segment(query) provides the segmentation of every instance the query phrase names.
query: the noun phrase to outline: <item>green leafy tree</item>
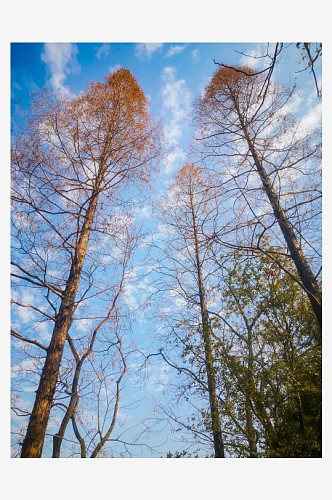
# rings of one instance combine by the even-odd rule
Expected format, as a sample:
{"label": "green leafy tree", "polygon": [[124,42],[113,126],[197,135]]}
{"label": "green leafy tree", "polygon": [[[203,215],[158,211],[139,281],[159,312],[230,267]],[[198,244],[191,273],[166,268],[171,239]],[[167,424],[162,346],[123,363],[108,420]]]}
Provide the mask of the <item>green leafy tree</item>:
{"label": "green leafy tree", "polygon": [[[229,255],[220,260],[220,291],[223,298],[223,316],[215,316],[222,336],[216,350],[218,380],[226,402],[221,408],[228,421],[224,428],[239,438],[234,440],[234,448],[242,449],[247,456],[290,457],[321,457],[321,354],[319,329],[307,297],[291,278],[277,266],[272,267],[267,256],[245,256],[237,251],[229,261]],[[281,262],[290,272],[294,271],[288,259]]]}

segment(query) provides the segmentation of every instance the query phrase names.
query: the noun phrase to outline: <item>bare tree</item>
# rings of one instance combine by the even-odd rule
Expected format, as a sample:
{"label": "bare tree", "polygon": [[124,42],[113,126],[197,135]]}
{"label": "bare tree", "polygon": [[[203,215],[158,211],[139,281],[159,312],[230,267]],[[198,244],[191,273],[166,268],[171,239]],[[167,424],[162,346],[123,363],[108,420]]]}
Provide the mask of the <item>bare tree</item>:
{"label": "bare tree", "polygon": [[[203,163],[204,167],[219,178],[221,192],[229,213],[234,212],[233,221],[230,214],[227,228],[224,223],[219,225],[219,232],[215,235],[219,242],[247,250],[265,252],[273,261],[278,262],[278,255],[261,247],[262,236],[270,233],[277,245],[281,246],[280,232],[286,244],[285,255],[288,252],[296,267],[298,275],[292,277],[306,292],[321,328],[322,321],[322,301],[321,288],[317,277],[320,272],[320,203],[321,199],[320,162],[321,139],[319,130],[310,130],[292,118],[288,112],[295,95],[295,89],[269,84],[263,107],[260,103],[260,94],[264,76],[256,74],[249,67],[237,67],[238,71],[222,66],[214,75],[210,83],[204,90],[204,95],[196,100],[194,122],[196,129],[194,150]],[[236,232],[237,244],[233,244]]]}
{"label": "bare tree", "polygon": [[213,212],[213,207],[209,202],[211,197],[214,202],[217,197],[215,192],[211,193],[204,184],[204,178],[199,169],[187,163],[178,173],[174,179],[163,203],[158,205],[158,217],[161,223],[160,229],[167,236],[163,248],[157,241],[160,251],[153,264],[154,271],[158,274],[153,286],[162,292],[165,302],[159,309],[164,321],[168,323],[172,332],[184,350],[190,350],[190,332],[196,332],[200,353],[196,360],[201,366],[202,374],[197,376],[191,369],[182,369],[178,362],[172,362],[165,352],[160,353],[166,362],[191,378],[193,383],[198,381],[209,398],[209,413],[211,421],[211,433],[213,437],[214,451],[215,458],[225,458],[221,422],[219,417],[218,398],[214,363],[213,340],[210,320],[207,307],[207,294],[206,287],[208,271],[208,257],[209,251],[206,239],[202,233],[202,226],[207,227]]}
{"label": "bare tree", "polygon": [[14,136],[12,154],[14,249],[12,253],[13,276],[19,284],[32,285],[44,294],[54,314],[54,328],[42,373],[21,454],[22,458],[37,458],[41,456],[46,429],[58,378],[63,350],[77,307],[93,285],[89,277],[93,268],[96,273],[102,272],[103,264],[93,257],[99,242],[116,232],[117,217],[121,217],[121,207],[126,199],[128,204],[136,194],[134,187],[138,190],[148,183],[161,153],[160,136],[160,126],[152,121],[148,112],[148,101],[134,78],[128,70],[122,69],[106,77],[105,83],[90,83],[87,89],[77,97],[54,96],[46,90],[34,97],[30,113]]}

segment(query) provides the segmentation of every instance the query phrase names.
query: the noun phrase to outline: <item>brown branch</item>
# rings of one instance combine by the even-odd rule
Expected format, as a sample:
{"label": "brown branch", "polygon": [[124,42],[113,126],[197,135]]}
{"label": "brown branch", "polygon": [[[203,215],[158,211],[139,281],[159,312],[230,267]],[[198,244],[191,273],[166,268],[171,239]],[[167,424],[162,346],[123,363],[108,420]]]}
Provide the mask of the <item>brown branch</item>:
{"label": "brown branch", "polygon": [[22,336],[13,330],[11,330],[11,335],[14,337],[24,341],[28,343],[30,343],[39,347],[47,352],[48,350],[48,348],[38,342],[39,341],[32,340]]}
{"label": "brown branch", "polygon": [[35,310],[41,314],[45,316],[53,321],[55,321],[55,319],[54,317],[49,315],[43,311],[39,309],[31,304],[23,304],[13,300],[11,300],[11,303],[23,307],[29,307]]}
{"label": "brown branch", "polygon": [[31,283],[41,287],[45,287],[47,288],[60,297],[63,297],[63,291],[60,289],[51,285],[37,276],[33,275],[27,271],[18,264],[12,261],[11,260],[11,265],[13,265],[20,269],[22,272],[26,274],[31,278],[32,278],[39,281],[34,281],[24,276],[17,275],[13,273],[11,273],[12,276],[31,282]]}

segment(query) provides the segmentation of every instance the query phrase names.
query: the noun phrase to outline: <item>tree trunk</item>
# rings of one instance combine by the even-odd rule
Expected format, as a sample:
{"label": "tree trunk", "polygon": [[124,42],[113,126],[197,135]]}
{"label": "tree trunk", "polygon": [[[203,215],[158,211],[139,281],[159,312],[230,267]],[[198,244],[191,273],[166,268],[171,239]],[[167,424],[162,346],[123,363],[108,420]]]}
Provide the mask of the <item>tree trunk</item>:
{"label": "tree trunk", "polygon": [[268,175],[264,168],[259,154],[255,147],[254,142],[248,130],[244,120],[236,103],[234,102],[238,116],[257,170],[263,185],[264,190],[270,202],[277,221],[286,241],[292,259],[295,265],[302,283],[304,286],[321,330],[322,328],[322,292],[312,271],[302,251],[292,227],[281,205],[278,197],[272,185]]}
{"label": "tree trunk", "polygon": [[77,390],[81,369],[83,363],[85,358],[80,360],[77,364],[71,391],[71,396],[69,405],[60,426],[60,428],[57,434],[53,436],[53,453],[52,458],[60,458],[60,451],[63,438],[68,424],[76,408],[78,399]]}
{"label": "tree trunk", "polygon": [[214,364],[211,341],[211,336],[209,318],[206,303],[204,284],[203,285],[202,269],[200,257],[200,252],[197,231],[195,210],[194,207],[192,190],[190,185],[190,198],[193,223],[196,259],[198,279],[200,303],[205,353],[205,362],[207,374],[210,407],[215,454],[215,458],[225,458],[224,453],[224,447],[221,430],[221,424],[219,415],[218,402],[216,390],[216,386]]}
{"label": "tree trunk", "polygon": [[257,458],[257,452],[256,437],[255,430],[253,425],[252,416],[252,411],[249,397],[246,397],[245,405],[246,413],[246,430],[249,447],[250,458]]}
{"label": "tree trunk", "polygon": [[248,332],[248,360],[247,377],[246,400],[245,404],[246,412],[246,429],[248,442],[249,446],[250,458],[257,458],[257,454],[256,435],[255,430],[253,424],[252,414],[251,401],[253,401],[253,391],[254,383],[253,370],[254,364],[253,362],[254,358],[252,344],[252,334],[250,326]]}
{"label": "tree trunk", "polygon": [[90,457],[91,458],[96,458],[98,454],[102,448],[109,438],[113,430],[116,423],[118,409],[120,397],[120,385],[121,379],[122,379],[125,372],[125,370],[124,370],[121,375],[117,382],[117,393],[115,406],[114,408],[112,421],[110,426],[105,436],[100,436],[100,441],[93,451]]}
{"label": "tree trunk", "polygon": [[58,378],[62,355],[68,332],[73,316],[74,312],[75,299],[86,253],[87,247],[97,205],[99,194],[100,179],[101,175],[99,173],[97,185],[92,195],[82,228],[79,241],[76,248],[75,254],[59,311],[55,324],[51,341],[47,350],[47,354],[29,423],[26,435],[22,445],[21,458],[41,458],[43,446],[50,412]]}
{"label": "tree trunk", "polygon": [[76,437],[78,440],[80,444],[81,452],[81,458],[87,458],[86,455],[86,448],[85,443],[82,437],[79,432],[77,425],[76,426],[75,416],[73,413],[71,417],[73,429]]}

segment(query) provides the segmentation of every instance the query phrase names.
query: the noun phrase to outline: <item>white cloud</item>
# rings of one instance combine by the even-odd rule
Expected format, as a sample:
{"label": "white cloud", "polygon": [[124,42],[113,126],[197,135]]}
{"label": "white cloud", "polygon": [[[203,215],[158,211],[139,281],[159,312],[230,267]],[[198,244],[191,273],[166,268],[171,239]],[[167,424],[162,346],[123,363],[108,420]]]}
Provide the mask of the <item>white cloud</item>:
{"label": "white cloud", "polygon": [[161,92],[163,100],[163,105],[164,111],[169,111],[171,114],[171,118],[165,126],[165,136],[170,145],[178,145],[178,139],[182,138],[183,128],[185,125],[185,120],[188,118],[190,110],[192,96],[190,91],[186,86],[186,81],[182,79],[175,81],[175,68],[171,67],[165,67],[163,71],[162,78],[165,82]]}
{"label": "white cloud", "polygon": [[301,124],[304,128],[313,129],[320,126],[321,125],[322,117],[322,103],[320,102],[312,109],[305,115],[303,117],[301,120]]}
{"label": "white cloud", "polygon": [[[156,242],[160,243],[161,242],[166,238],[164,237],[169,237],[171,236],[173,232],[172,228],[168,225],[160,223],[156,226],[156,227],[153,233],[148,234],[146,237],[141,240],[141,243],[140,248],[144,248],[144,246],[149,245],[153,242],[155,244]],[[148,267],[151,264],[147,264]],[[151,288],[151,291],[153,291],[153,288]]]}
{"label": "white cloud", "polygon": [[162,79],[165,80],[174,80],[175,72],[176,74],[176,69],[173,67],[168,66],[164,68],[162,75]]}
{"label": "white cloud", "polygon": [[116,64],[116,65],[110,67],[109,69],[109,73],[111,74],[118,70],[121,67],[120,64]]}
{"label": "white cloud", "polygon": [[83,319],[78,319],[75,323],[76,329],[81,332],[87,332],[88,329],[90,324],[91,324],[89,320]]}
{"label": "white cloud", "polygon": [[181,159],[183,160],[186,156],[185,152],[179,148],[177,148],[177,149],[168,154],[167,154],[166,158],[164,162],[164,173],[168,175],[169,174],[174,170],[176,165],[175,165],[177,160]]}
{"label": "white cloud", "polygon": [[147,380],[146,387],[148,392],[159,393],[167,389],[171,379],[171,375],[169,367],[163,360],[159,365],[154,364],[150,366],[147,376]]}
{"label": "white cloud", "polygon": [[[19,302],[20,300],[20,296],[18,292],[16,290],[12,289],[11,290],[11,300],[13,300]],[[16,272],[14,270],[14,266],[11,265],[12,272]]]}
{"label": "white cloud", "polygon": [[24,78],[21,80],[23,84],[29,91],[30,92],[38,92],[39,90],[39,88],[35,83],[31,77],[27,78]]}
{"label": "white cloud", "polygon": [[[316,102],[317,100],[317,90],[315,85],[313,90],[307,99],[307,105],[311,106],[313,102]],[[322,87],[322,78],[323,77],[319,76],[317,78],[317,85],[320,90]],[[311,84],[313,84],[314,83],[313,79],[310,83]]]}
{"label": "white cloud", "polygon": [[299,140],[307,135],[307,133],[312,131],[320,127],[322,122],[322,104],[320,101],[315,107],[310,109],[301,119],[295,133],[294,139]]}
{"label": "white cloud", "polygon": [[18,307],[17,312],[18,317],[19,317],[24,324],[28,323],[29,321],[34,319],[35,315],[32,309],[27,307]]}
{"label": "white cloud", "polygon": [[117,421],[120,422],[124,422],[130,419],[132,417],[126,413],[125,414],[122,410],[118,410],[117,415]]}
{"label": "white cloud", "polygon": [[[15,403],[16,408],[20,408],[23,411],[31,411],[33,406],[33,401],[27,400],[28,399],[19,398]],[[22,422],[22,417],[18,415],[12,410],[11,411],[11,418],[13,421]],[[29,392],[25,390],[24,390],[24,392]]]}
{"label": "white cloud", "polygon": [[263,50],[267,51],[266,50],[266,44],[258,44],[256,47],[251,50],[246,50],[244,55],[241,57],[240,62],[241,65],[245,65],[250,67],[254,69],[264,69],[264,64],[265,58],[257,58],[262,56],[263,54]]}
{"label": "white cloud", "polygon": [[198,62],[199,60],[200,59],[198,54],[199,50],[197,49],[196,49],[192,51],[191,54],[191,55],[193,62]]}
{"label": "white cloud", "polygon": [[[268,137],[272,135],[274,130],[278,123],[282,121],[284,117],[290,114],[295,114],[300,108],[301,104],[302,106],[303,99],[298,91],[291,99],[274,114],[274,118],[268,126],[266,126],[260,134],[260,138]],[[279,147],[283,147],[287,143],[288,135],[286,135],[281,139],[282,143],[279,140]],[[272,96],[267,95],[265,103],[266,103],[267,108],[272,101]],[[254,113],[254,107],[251,112]],[[256,105],[259,106],[259,103]]]}
{"label": "white cloud", "polygon": [[19,364],[11,367],[11,379],[16,378],[19,374],[24,377],[25,377],[31,373],[36,373],[43,363],[43,359],[27,359],[25,360],[24,360]]}
{"label": "white cloud", "polygon": [[103,43],[99,48],[96,54],[97,58],[100,59],[103,57],[107,57],[110,52],[110,44],[108,43]]}
{"label": "white cloud", "polygon": [[36,323],[34,328],[38,333],[38,338],[43,341],[46,340],[46,341],[50,341],[52,336],[51,335],[49,332],[49,324],[45,322],[40,322],[42,323]]}
{"label": "white cloud", "polygon": [[16,92],[14,92],[14,89],[21,90],[22,90],[22,87],[15,81],[13,81],[11,87],[11,99],[15,99],[16,95]]}
{"label": "white cloud", "polygon": [[12,86],[17,89],[20,90],[22,90],[22,88],[17,82],[13,81]]}
{"label": "white cloud", "polygon": [[68,92],[68,88],[63,86],[68,74],[80,74],[81,67],[77,59],[78,49],[76,44],[68,43],[44,43],[44,50],[41,55],[42,61],[47,65],[51,75],[50,79],[48,81],[49,85],[57,92],[61,91]]}
{"label": "white cloud", "polygon": [[153,53],[158,50],[162,50],[163,43],[137,43],[136,46],[135,56],[139,59],[142,60],[146,57],[151,58]]}
{"label": "white cloud", "polygon": [[147,219],[151,218],[152,214],[151,211],[151,207],[150,205],[146,205],[141,208],[136,208],[134,218],[134,220],[138,220]]}
{"label": "white cloud", "polygon": [[125,299],[124,302],[129,306],[133,307],[137,307],[137,301],[136,297],[137,293],[137,287],[134,285],[130,283],[126,283],[124,290]]}
{"label": "white cloud", "polygon": [[186,48],[187,44],[186,44],[182,46],[171,46],[166,55],[166,57],[172,57],[172,56],[180,53]]}
{"label": "white cloud", "polygon": [[28,290],[24,290],[23,294],[22,295],[22,302],[26,304],[33,304],[34,299],[34,295],[31,294]]}

